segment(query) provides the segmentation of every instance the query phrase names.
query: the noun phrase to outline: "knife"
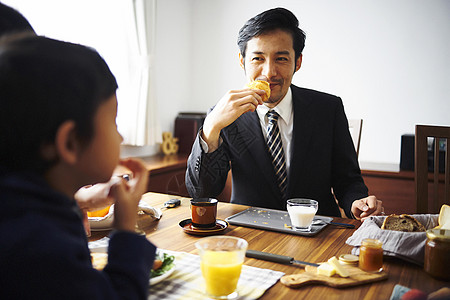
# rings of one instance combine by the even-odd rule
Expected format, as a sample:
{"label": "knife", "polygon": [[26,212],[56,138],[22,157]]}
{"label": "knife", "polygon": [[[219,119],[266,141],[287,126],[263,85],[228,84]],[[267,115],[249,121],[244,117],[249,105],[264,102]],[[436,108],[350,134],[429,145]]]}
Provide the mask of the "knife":
{"label": "knife", "polygon": [[246,252],[246,256],[250,258],[254,258],[269,261],[283,264],[294,265],[299,265],[304,267],[306,265],[317,267],[319,266],[319,264],[307,262],[296,260],[292,257],[286,256],[270,253],[253,250],[247,250]]}

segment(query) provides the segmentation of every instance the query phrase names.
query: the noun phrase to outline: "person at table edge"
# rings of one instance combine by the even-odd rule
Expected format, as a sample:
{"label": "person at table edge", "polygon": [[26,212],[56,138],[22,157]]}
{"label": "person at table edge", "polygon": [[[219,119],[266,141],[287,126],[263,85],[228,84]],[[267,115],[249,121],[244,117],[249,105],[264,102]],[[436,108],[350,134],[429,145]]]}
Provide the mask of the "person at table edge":
{"label": "person at table edge", "polygon": [[[238,40],[240,64],[248,81],[263,80],[270,82],[271,95],[266,103],[261,102],[264,91],[245,88],[229,90],[209,112],[197,136],[187,163],[186,186],[191,197],[215,197],[223,191],[230,167],[232,171],[232,203],[276,209],[286,210],[286,199],[301,197],[319,200],[318,215],[341,216],[334,195],[347,216],[365,220],[368,216],[381,214],[383,203],[374,196],[368,196],[368,190],[363,181],[342,101],[339,97],[309,89],[297,87],[291,83],[293,75],[301,68],[302,54],[305,43],[305,34],[298,26],[298,20],[292,12],[283,8],[275,8],[266,11],[248,20],[239,32]],[[278,122],[286,160],[287,186],[284,195],[279,187],[269,151],[266,143],[267,111],[274,110],[280,115]]]}
{"label": "person at table edge", "polygon": [[[116,95],[117,83],[107,64],[95,50],[84,46],[55,40],[30,34],[14,34],[0,41],[0,166],[0,197],[1,201],[0,220],[0,270],[0,289],[3,299],[147,299],[149,294],[148,283],[157,248],[146,237],[135,232],[138,203],[148,184],[148,174],[145,164],[139,159],[119,159],[120,144],[123,140],[116,126],[117,102]],[[102,272],[93,268],[80,208],[73,196],[81,186],[109,181],[118,163],[132,171],[132,180],[119,179],[110,189],[110,196],[115,202],[113,229],[108,244],[108,262]]]}

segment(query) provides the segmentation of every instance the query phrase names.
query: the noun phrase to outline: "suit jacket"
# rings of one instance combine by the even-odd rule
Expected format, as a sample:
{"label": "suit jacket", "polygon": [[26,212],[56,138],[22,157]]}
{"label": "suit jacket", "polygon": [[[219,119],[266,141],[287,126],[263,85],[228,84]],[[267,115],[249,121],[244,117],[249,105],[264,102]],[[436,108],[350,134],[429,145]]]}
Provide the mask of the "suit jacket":
{"label": "suit jacket", "polygon": [[[312,90],[301,88],[291,85],[293,101],[294,118],[290,168],[286,192],[287,198],[308,198],[318,200],[319,204],[318,215],[341,216],[332,193],[332,189],[347,216],[351,216],[350,209],[353,201],[367,196],[368,191],[362,178],[342,101],[339,97]],[[198,134],[189,157],[186,178],[186,185],[191,197],[215,197],[223,191],[230,166],[232,170],[232,191],[231,202],[245,205],[286,210],[286,201],[282,197],[268,150],[256,112],[248,112],[239,117],[236,121],[221,131],[223,141],[217,150],[211,153],[203,153]]]}

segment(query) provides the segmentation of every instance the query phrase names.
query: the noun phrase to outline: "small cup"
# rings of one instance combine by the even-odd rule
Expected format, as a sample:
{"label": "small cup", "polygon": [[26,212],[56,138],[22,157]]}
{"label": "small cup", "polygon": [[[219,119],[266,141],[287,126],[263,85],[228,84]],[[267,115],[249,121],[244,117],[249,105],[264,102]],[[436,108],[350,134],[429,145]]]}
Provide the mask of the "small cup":
{"label": "small cup", "polygon": [[297,231],[307,232],[311,231],[311,225],[315,215],[318,209],[318,203],[316,200],[296,198],[296,199],[287,200],[287,210],[289,214],[291,221],[293,229]]}
{"label": "small cup", "polygon": [[201,262],[201,267],[202,273],[206,286],[206,293],[208,297],[215,299],[234,299],[239,296],[236,290],[238,281],[240,277],[243,262],[248,245],[247,241],[241,238],[226,236],[212,236],[200,239],[195,245],[199,251]]}
{"label": "small cup", "polygon": [[211,198],[195,198],[191,200],[191,214],[192,226],[196,228],[206,229],[210,228],[214,228],[216,226],[217,206],[218,200]]}

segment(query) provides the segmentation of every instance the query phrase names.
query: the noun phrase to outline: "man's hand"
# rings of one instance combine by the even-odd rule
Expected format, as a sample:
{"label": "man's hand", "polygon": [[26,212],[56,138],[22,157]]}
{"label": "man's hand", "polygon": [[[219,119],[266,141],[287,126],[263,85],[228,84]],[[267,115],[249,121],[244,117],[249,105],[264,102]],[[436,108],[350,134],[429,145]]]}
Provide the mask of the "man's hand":
{"label": "man's hand", "polygon": [[384,214],[384,209],[382,206],[382,201],[377,199],[375,196],[370,196],[362,199],[356,200],[352,203],[351,211],[356,218],[357,219],[363,221],[367,218],[371,216],[379,215]]}
{"label": "man's hand", "polygon": [[204,120],[202,138],[208,144],[209,152],[212,152],[218,148],[219,144],[219,138],[221,130],[232,123],[243,114],[250,111],[255,111],[258,105],[263,104],[262,97],[260,97],[266,93],[261,90],[255,90],[247,88],[248,89],[236,90],[231,90],[221,98],[214,108]]}

